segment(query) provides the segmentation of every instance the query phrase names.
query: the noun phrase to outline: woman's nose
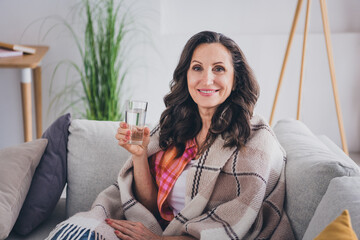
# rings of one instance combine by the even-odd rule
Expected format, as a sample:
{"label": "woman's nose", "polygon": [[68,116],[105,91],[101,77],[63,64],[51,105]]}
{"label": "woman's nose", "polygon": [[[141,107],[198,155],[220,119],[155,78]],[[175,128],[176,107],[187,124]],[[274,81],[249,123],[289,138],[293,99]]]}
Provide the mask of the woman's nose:
{"label": "woman's nose", "polygon": [[215,77],[212,71],[210,70],[206,70],[208,71],[204,71],[203,77],[203,81],[206,85],[210,85],[213,84],[214,80],[214,76]]}

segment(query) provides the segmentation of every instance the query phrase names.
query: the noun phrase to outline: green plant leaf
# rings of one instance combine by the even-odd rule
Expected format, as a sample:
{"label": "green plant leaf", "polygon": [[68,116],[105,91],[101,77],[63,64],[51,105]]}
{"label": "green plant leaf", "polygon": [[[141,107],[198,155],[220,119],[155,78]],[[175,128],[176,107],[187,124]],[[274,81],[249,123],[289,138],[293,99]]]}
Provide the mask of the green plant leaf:
{"label": "green plant leaf", "polygon": [[[75,42],[82,60],[81,64],[77,64],[70,60],[64,60],[57,64],[53,72],[50,90],[50,94],[53,94],[53,81],[56,75],[65,65],[73,69],[78,76],[77,82],[66,84],[64,89],[58,91],[54,96],[50,104],[50,107],[63,104],[63,110],[75,109],[80,110],[79,104],[83,104],[83,111],[79,111],[80,115],[88,119],[119,121],[122,117],[122,96],[127,92],[123,90],[127,79],[130,63],[126,56],[130,51],[130,44],[125,44],[125,39],[134,30],[136,25],[134,19],[131,18],[131,11],[124,6],[123,1],[105,0],[82,0],[83,5],[82,9],[85,13],[85,25],[83,34],[83,38],[80,38],[70,24],[61,18],[56,19],[68,29]],[[58,26],[57,24],[46,32],[45,37]],[[81,92],[78,91],[79,83],[81,86]],[[63,101],[70,96],[70,101]],[[69,76],[69,69],[67,69],[67,79]]]}

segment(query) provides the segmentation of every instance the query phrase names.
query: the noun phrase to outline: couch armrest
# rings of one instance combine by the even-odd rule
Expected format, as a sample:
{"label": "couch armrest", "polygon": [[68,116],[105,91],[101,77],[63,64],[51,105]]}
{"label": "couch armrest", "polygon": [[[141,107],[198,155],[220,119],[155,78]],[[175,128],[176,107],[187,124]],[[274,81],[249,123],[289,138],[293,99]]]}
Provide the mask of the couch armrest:
{"label": "couch armrest", "polygon": [[337,154],[315,136],[312,132],[303,122],[292,119],[282,119],[274,127],[274,131],[280,143],[285,150],[287,155],[286,178],[286,195],[285,208],[297,239],[301,240],[317,207],[327,189],[330,182],[333,178],[345,176],[360,176],[359,167],[349,158]]}
{"label": "couch armrest", "polygon": [[354,163],[353,166],[354,168],[358,168],[358,166],[349,156],[345,154],[343,150],[340,148],[332,141],[325,135],[318,135],[317,137],[331,150],[338,156],[346,161],[350,163]]}

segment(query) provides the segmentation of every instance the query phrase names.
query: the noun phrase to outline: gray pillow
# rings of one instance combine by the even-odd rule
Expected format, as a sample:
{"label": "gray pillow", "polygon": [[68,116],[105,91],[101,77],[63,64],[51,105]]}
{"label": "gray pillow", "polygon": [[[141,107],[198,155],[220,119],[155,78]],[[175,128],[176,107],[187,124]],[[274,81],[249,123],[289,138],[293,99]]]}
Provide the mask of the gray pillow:
{"label": "gray pillow", "polygon": [[348,210],[350,215],[352,226],[357,235],[360,236],[360,177],[338,177],[340,178],[335,178],[331,181],[327,190],[321,201],[318,206],[314,214],[304,235],[304,240],[311,240],[315,238],[320,232],[346,209]]}
{"label": "gray pillow", "polygon": [[43,134],[42,138],[48,139],[48,144],[39,164],[36,170],[27,196],[15,225],[14,230],[21,235],[27,235],[41,223],[49,217],[53,211],[60,197],[66,183],[67,169],[67,153],[68,131],[70,123],[71,115],[68,113],[55,120],[47,130]]}
{"label": "gray pillow", "polygon": [[285,204],[285,208],[297,239],[301,240],[318,205],[326,191],[331,180],[336,177],[360,175],[359,167],[349,158],[342,157],[334,153],[313,134],[302,122],[291,119],[286,119],[278,122],[274,127],[274,131],[278,138],[280,143],[284,148],[287,154],[286,179],[286,190],[287,192]]}
{"label": "gray pillow", "polygon": [[69,130],[70,132],[68,146],[68,172],[67,195],[67,218],[80,211],[85,211],[89,210],[97,195],[106,188],[117,181],[117,174],[130,155],[126,150],[119,146],[115,136],[120,122],[85,120],[72,120]]}
{"label": "gray pillow", "polygon": [[8,235],[13,227],[18,216],[22,205],[28,192],[34,172],[46,147],[48,141],[45,139],[40,139],[30,142],[24,143],[17,146],[6,148],[0,150],[0,239],[5,239]]}

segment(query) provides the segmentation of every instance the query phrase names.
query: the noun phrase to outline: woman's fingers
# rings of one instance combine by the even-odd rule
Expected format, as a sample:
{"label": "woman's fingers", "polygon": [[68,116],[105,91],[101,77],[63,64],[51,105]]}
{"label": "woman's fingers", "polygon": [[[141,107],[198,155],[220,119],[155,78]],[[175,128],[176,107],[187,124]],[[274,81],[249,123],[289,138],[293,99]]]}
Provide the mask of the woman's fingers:
{"label": "woman's fingers", "polygon": [[150,135],[150,129],[147,127],[145,127],[144,130],[144,137],[149,137]]}
{"label": "woman's fingers", "polygon": [[145,147],[140,145],[137,145],[129,144],[129,140],[131,139],[131,132],[128,124],[124,122],[120,122],[119,127],[115,136],[115,137],[118,141],[118,145],[119,145],[125,149],[132,154],[138,155],[142,155],[144,151]]}
{"label": "woman's fingers", "polygon": [[130,130],[130,129],[127,123],[123,122],[121,122],[119,127],[117,131],[119,134],[125,134],[129,132]]}
{"label": "woman's fingers", "polygon": [[115,230],[116,228],[115,234],[122,239],[126,240],[127,239],[138,239],[135,232],[131,229],[127,227],[123,226],[119,224],[116,224]]}
{"label": "woman's fingers", "polygon": [[115,234],[120,238],[124,240],[132,239],[141,240],[157,240],[161,238],[157,235],[153,233],[141,223],[137,222],[133,222],[125,220],[120,220],[108,219],[106,220],[105,220],[109,225],[115,229]]}
{"label": "woman's fingers", "polygon": [[129,221],[116,220],[112,219],[108,219],[107,221],[106,219],[107,224],[108,224],[115,229],[115,234],[122,239],[126,240],[127,239],[136,239],[136,234],[133,223]]}
{"label": "woman's fingers", "polygon": [[125,122],[121,122],[116,134],[115,137],[118,140],[119,144],[119,145],[123,146],[125,144],[130,140],[131,131],[130,130]]}
{"label": "woman's fingers", "polygon": [[147,127],[145,127],[144,130],[143,140],[143,144],[142,145],[146,148],[148,146],[150,139],[150,129]]}
{"label": "woman's fingers", "polygon": [[129,236],[125,234],[124,234],[121,232],[117,230],[114,232],[117,237],[122,240],[132,240],[136,238],[134,238]]}

